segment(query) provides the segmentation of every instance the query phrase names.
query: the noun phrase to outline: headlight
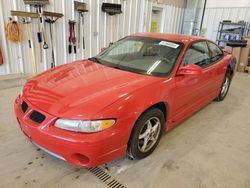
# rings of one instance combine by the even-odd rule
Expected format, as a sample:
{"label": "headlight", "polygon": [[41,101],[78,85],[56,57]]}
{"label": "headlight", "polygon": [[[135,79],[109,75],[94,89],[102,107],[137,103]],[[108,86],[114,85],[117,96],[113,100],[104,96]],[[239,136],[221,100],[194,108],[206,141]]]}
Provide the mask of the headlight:
{"label": "headlight", "polygon": [[55,126],[62,129],[79,132],[96,132],[104,130],[114,125],[115,124],[115,120],[113,119],[101,120],[91,121],[77,120],[59,119],[55,122]]}

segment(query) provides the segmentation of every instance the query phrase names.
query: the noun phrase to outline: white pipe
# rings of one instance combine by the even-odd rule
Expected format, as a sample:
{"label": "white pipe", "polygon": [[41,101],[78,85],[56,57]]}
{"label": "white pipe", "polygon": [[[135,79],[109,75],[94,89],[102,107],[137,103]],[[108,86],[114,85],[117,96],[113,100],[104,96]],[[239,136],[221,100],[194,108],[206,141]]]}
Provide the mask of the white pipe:
{"label": "white pipe", "polygon": [[[17,53],[18,63],[17,61],[20,71],[20,73],[24,74],[24,67],[22,54],[21,47],[20,43],[19,42],[17,45]],[[17,10],[17,4],[16,0],[12,0],[12,2],[13,10]],[[14,20],[17,21],[18,21],[18,19],[15,15],[14,17]]]}
{"label": "white pipe", "polygon": [[132,9],[132,1],[130,1],[129,12],[129,17],[128,30],[128,35],[132,34],[131,33],[131,23]]}
{"label": "white pipe", "polygon": [[64,16],[62,18],[63,32],[62,30],[63,34],[63,46],[64,44],[63,49],[64,64],[68,63],[67,62],[67,47],[66,32],[66,23],[65,25],[66,21],[66,17],[65,13],[66,13],[65,9],[66,11],[65,7],[66,9],[65,4],[65,0],[62,0],[62,13]]}
{"label": "white pipe", "polygon": [[[89,24],[90,22],[89,27],[89,57],[92,57],[92,30],[91,25],[92,27],[91,23],[92,25],[92,11],[90,11],[89,16]],[[89,3],[89,10],[92,10],[92,1],[90,0]]]}
{"label": "white pipe", "polygon": [[152,30],[151,29],[152,13],[152,9],[153,5],[152,7],[152,2],[149,2],[149,8],[150,6],[149,10],[150,9],[149,15],[149,19],[147,20],[149,20],[148,27],[148,31]]}
{"label": "white pipe", "polygon": [[134,21],[134,29],[133,33],[136,33],[137,20],[138,6],[138,0],[135,0],[135,14],[133,19]]}
{"label": "white pipe", "polygon": [[145,0],[140,0],[142,1],[140,5],[141,5],[140,9],[139,22],[139,26],[138,31],[141,32],[143,31],[143,27],[144,19],[143,21],[144,16],[145,4]]}
{"label": "white pipe", "polygon": [[100,31],[100,18],[99,20],[100,12],[100,7],[101,9],[100,4],[100,0],[97,0],[97,8],[96,21],[97,25],[96,29],[95,33],[96,31],[96,54],[99,53],[100,49],[99,39]]}
{"label": "white pipe", "polygon": [[[11,73],[11,71],[9,59],[9,55],[7,43],[5,36],[1,38],[3,38],[3,45],[4,45],[2,50],[4,59],[4,64],[6,65],[5,68],[6,73],[9,74]],[[4,25],[5,27],[3,16],[0,16],[0,25],[1,33],[5,33],[5,30]],[[1,10],[0,12],[3,13],[3,9],[2,4],[3,1],[0,1],[0,10]]]}
{"label": "white pipe", "polygon": [[[104,13],[104,35],[103,33],[104,39],[104,48],[107,44],[107,36],[106,38],[107,32],[107,15],[108,14]],[[106,0],[104,1],[106,4]]]}
{"label": "white pipe", "polygon": [[146,32],[147,30],[147,26],[146,21],[148,17],[148,0],[144,0],[146,1],[145,11],[142,13],[144,14],[143,19],[143,32]]}
{"label": "white pipe", "polygon": [[[120,33],[120,20],[121,16],[120,13],[117,17],[117,21],[116,34],[116,40],[119,40],[121,38]],[[121,4],[121,2],[122,1],[118,0],[118,4]],[[122,14],[123,14],[123,13],[122,12]]]}
{"label": "white pipe", "polygon": [[123,30],[122,33],[123,31],[122,36],[123,38],[125,35],[125,29],[126,15],[126,9],[127,1],[122,1],[124,2],[123,6],[124,4],[123,8],[124,6],[123,17]]}
{"label": "white pipe", "polygon": [[[31,27],[31,23],[29,29],[30,27],[30,33],[31,35],[30,36],[31,48],[32,46],[31,50],[34,56],[34,59],[36,67],[34,68],[36,68],[36,72],[39,73],[40,71],[39,72],[36,60],[36,55],[34,51],[35,45],[34,47],[33,36],[32,34],[35,32],[31,31],[34,29]],[[31,12],[31,8],[30,5],[28,5],[26,6],[27,12]],[[29,59],[30,63],[30,67],[32,67],[32,62],[31,61],[33,60]],[[31,18],[30,20],[32,21]]]}
{"label": "white pipe", "polygon": [[161,19],[160,32],[162,32],[163,34],[164,30],[165,23],[166,13],[166,7],[165,5],[162,11],[162,12],[161,16],[162,14]]}

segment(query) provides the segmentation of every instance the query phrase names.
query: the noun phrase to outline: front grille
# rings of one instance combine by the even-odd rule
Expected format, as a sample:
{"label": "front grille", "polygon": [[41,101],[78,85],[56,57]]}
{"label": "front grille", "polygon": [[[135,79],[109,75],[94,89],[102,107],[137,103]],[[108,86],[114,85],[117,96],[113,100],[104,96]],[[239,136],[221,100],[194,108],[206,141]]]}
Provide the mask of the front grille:
{"label": "front grille", "polygon": [[33,121],[37,123],[42,123],[45,119],[46,118],[45,115],[41,114],[40,112],[34,111],[30,114],[30,117],[29,118]]}
{"label": "front grille", "polygon": [[24,100],[21,105],[21,109],[24,114],[26,112],[28,108],[28,105]]}

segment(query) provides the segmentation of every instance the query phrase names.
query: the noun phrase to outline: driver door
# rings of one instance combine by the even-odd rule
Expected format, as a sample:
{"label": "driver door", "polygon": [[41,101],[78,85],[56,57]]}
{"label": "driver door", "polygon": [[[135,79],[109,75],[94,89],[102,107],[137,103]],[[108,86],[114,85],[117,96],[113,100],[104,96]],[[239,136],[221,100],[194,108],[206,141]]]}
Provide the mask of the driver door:
{"label": "driver door", "polygon": [[183,119],[188,116],[195,111],[196,107],[199,103],[199,102],[203,100],[208,88],[207,87],[209,80],[209,75],[213,72],[204,68],[209,64],[210,60],[209,50],[206,41],[200,41],[192,44],[187,50],[182,61],[181,66],[186,66],[189,64],[193,64],[198,66],[202,68],[202,74],[186,75],[176,75],[175,81],[176,87],[175,100],[175,117],[176,121]]}

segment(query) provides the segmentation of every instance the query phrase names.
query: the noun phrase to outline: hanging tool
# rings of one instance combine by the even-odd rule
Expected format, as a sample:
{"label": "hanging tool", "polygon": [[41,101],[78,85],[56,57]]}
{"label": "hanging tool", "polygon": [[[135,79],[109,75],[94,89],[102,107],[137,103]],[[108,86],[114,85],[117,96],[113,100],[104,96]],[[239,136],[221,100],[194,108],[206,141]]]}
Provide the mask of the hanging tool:
{"label": "hanging tool", "polygon": [[48,50],[48,44],[46,42],[46,36],[44,26],[42,14],[42,8],[44,5],[39,4],[41,5],[36,5],[35,7],[37,12],[39,15],[39,19],[40,23],[38,25],[38,41],[40,45],[39,44],[40,50],[40,57],[41,57],[40,59],[42,63],[42,49],[46,50],[47,48]]}
{"label": "hanging tool", "polygon": [[43,11],[43,15],[45,18],[45,22],[49,24],[50,37],[51,43],[51,49],[52,55],[51,64],[51,68],[54,68],[55,66],[55,59],[54,52],[53,37],[52,26],[59,18],[63,17],[63,14],[59,13],[51,12]]}
{"label": "hanging tool", "polygon": [[[79,1],[74,1],[74,5],[75,9],[78,13],[78,25],[77,29],[78,29],[77,35],[78,49],[80,48],[81,28],[81,24],[82,26],[82,30],[83,38],[82,43],[83,41],[83,49],[85,49],[85,45],[84,30],[84,12],[88,12],[88,10],[86,8],[86,3],[78,2]],[[82,25],[81,22],[81,18],[82,20]]]}
{"label": "hanging tool", "polygon": [[114,15],[119,14],[123,13],[122,12],[121,8],[121,4],[107,3],[103,3],[102,6],[102,11],[105,12],[111,16],[111,42],[114,42],[114,34],[115,36],[114,27]]}
{"label": "hanging tool", "polygon": [[46,42],[46,38],[44,24],[43,22],[42,11],[43,6],[48,3],[50,2],[45,3],[47,2],[43,3],[45,4],[38,4],[34,5],[35,8],[37,13],[39,14],[39,19],[40,23],[38,25],[38,34],[37,32],[38,37],[38,41],[40,44],[40,49],[48,49],[48,44]]}
{"label": "hanging tool", "polygon": [[46,39],[45,28],[42,16],[42,11],[43,13],[42,9],[45,5],[49,4],[49,0],[24,0],[24,3],[29,5],[35,7],[36,11],[39,15],[40,26],[38,26],[38,31],[39,31],[37,35],[38,35],[38,42],[41,43],[43,42],[43,49],[48,49],[48,44],[46,43]]}
{"label": "hanging tool", "polygon": [[9,22],[8,22],[5,30],[7,39],[15,43],[17,43],[21,41],[22,37],[22,32],[20,24],[17,22],[12,20],[12,18],[9,18]]}
{"label": "hanging tool", "polygon": [[46,41],[47,41],[46,32],[45,34],[46,28],[44,24],[43,33],[43,49],[45,49],[45,50],[49,48],[49,47]]}
{"label": "hanging tool", "polygon": [[38,30],[37,35],[39,46],[39,55],[40,63],[42,63],[42,49],[47,49],[48,47],[48,45],[47,45],[45,40],[43,45],[44,28],[43,25],[42,11],[42,7],[46,5],[47,4],[49,4],[49,0],[24,0],[24,3],[29,5],[35,8],[36,9],[36,13],[38,13],[39,17]]}
{"label": "hanging tool", "polygon": [[73,53],[72,52],[72,47],[74,48],[74,52],[76,55],[76,44],[77,40],[76,42],[75,31],[75,26],[76,22],[73,20],[69,20],[69,47],[68,45],[69,54]]}
{"label": "hanging tool", "polygon": [[38,31],[37,35],[39,44],[40,54],[40,59],[42,63],[42,49],[48,49],[48,46],[46,42],[46,37],[44,29],[44,26],[42,14],[42,5],[38,5],[40,4],[34,6],[36,10],[36,11],[39,15]]}
{"label": "hanging tool", "polygon": [[36,11],[39,15],[39,19],[38,28],[37,36],[39,45],[39,51],[40,63],[42,63],[42,44],[43,40],[42,33],[43,32],[42,29],[43,28],[42,25],[42,21],[41,10],[41,6],[39,5],[35,5]]}
{"label": "hanging tool", "polygon": [[77,48],[80,49],[80,45],[81,41],[80,43],[81,38],[80,40],[81,36],[81,32],[80,34],[81,27],[80,29],[81,25],[81,13],[78,12],[78,16],[77,23],[78,24],[77,27]]}
{"label": "hanging tool", "polygon": [[31,18],[38,18],[39,15],[36,13],[27,12],[19,11],[11,11],[11,15],[14,16],[20,17],[22,18],[22,22],[25,26],[26,34],[26,36],[28,40],[30,55],[31,64],[32,68],[32,75],[35,76],[37,72],[36,69],[36,64],[34,54],[32,47],[31,38],[30,29],[30,25],[31,21],[30,23]]}

